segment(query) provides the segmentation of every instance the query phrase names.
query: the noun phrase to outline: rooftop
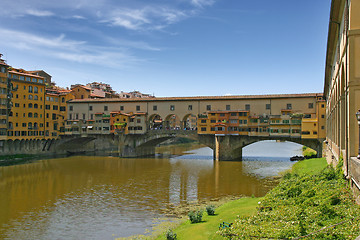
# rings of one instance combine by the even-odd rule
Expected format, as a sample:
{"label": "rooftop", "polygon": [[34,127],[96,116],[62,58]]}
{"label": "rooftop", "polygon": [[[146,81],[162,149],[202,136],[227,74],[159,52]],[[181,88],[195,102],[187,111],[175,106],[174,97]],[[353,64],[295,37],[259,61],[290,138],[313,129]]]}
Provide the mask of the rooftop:
{"label": "rooftop", "polygon": [[183,97],[168,97],[146,98],[116,98],[94,99],[74,99],[69,102],[72,103],[87,103],[91,102],[95,103],[112,102],[150,102],[173,101],[185,101],[208,100],[230,100],[253,99],[266,99],[273,98],[271,99],[282,98],[297,98],[316,97],[323,96],[323,93],[304,93],[300,94],[281,94],[259,95],[248,95],[226,96],[205,96]]}

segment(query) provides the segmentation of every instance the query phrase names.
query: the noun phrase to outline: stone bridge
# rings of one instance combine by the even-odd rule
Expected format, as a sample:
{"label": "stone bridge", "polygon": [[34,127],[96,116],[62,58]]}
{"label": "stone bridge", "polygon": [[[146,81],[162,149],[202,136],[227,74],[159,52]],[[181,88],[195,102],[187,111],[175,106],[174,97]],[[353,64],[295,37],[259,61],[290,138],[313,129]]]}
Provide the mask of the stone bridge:
{"label": "stone bridge", "polygon": [[321,157],[322,151],[322,145],[323,139],[306,139],[286,137],[262,136],[225,135],[197,134],[197,131],[187,130],[149,130],[146,134],[112,135],[99,135],[95,134],[79,135],[74,135],[66,137],[56,144],[57,150],[63,152],[68,152],[72,153],[81,152],[111,151],[115,155],[122,157],[134,157],[153,156],[155,153],[155,146],[171,138],[181,137],[196,140],[200,143],[209,147],[214,150],[214,160],[242,160],[242,148],[253,143],[266,140],[277,140],[293,142],[310,147],[318,152],[318,156]]}

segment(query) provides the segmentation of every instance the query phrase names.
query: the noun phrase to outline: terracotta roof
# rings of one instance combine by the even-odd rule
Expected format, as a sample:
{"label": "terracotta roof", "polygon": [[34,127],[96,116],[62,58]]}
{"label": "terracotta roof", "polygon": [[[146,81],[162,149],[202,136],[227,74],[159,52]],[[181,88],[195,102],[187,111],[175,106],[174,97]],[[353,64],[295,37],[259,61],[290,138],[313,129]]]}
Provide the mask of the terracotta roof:
{"label": "terracotta roof", "polygon": [[41,79],[44,79],[44,77],[43,77],[29,73],[28,72],[24,70],[26,72],[20,72],[15,70],[21,70],[19,69],[15,69],[13,70],[9,70],[9,73],[22,75],[29,76]]}
{"label": "terracotta roof", "polygon": [[94,99],[76,99],[69,101],[72,103],[80,103],[97,102],[101,103],[102,102],[148,102],[171,101],[185,101],[208,100],[227,100],[258,99],[281,98],[297,98],[314,97],[323,96],[323,93],[303,93],[301,94],[280,94],[258,95],[249,95],[227,96],[205,96],[183,97],[167,97],[145,98],[116,98]]}

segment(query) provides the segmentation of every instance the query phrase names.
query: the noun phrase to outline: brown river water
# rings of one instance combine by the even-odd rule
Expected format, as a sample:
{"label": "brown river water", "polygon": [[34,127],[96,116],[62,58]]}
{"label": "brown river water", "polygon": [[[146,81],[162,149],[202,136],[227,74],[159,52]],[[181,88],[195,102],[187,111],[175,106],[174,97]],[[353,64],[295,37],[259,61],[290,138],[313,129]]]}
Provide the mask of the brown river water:
{"label": "brown river water", "polygon": [[301,154],[301,146],[289,143],[265,142],[251,145],[243,150],[244,158],[242,162],[216,162],[212,160],[212,150],[200,145],[167,146],[158,148],[156,158],[125,158],[90,156],[77,156],[62,158],[40,160],[26,164],[0,167],[0,239],[114,239],[118,237],[126,237],[136,234],[144,234],[146,229],[151,229],[154,219],[166,216],[174,207],[228,197],[253,196],[264,196],[276,183],[273,177],[290,168],[293,163],[288,160],[291,155]]}

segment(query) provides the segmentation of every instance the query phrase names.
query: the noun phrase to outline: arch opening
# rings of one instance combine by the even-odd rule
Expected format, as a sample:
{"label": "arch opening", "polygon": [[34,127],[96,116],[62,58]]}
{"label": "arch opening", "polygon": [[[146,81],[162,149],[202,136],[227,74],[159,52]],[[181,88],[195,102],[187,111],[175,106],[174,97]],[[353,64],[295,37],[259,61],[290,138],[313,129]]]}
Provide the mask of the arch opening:
{"label": "arch opening", "polygon": [[179,117],[175,114],[171,114],[166,117],[164,122],[163,123],[163,127],[167,130],[177,130],[181,129],[182,122],[181,121]]}
{"label": "arch opening", "polygon": [[197,130],[197,117],[193,114],[188,114],[184,116],[183,120],[182,129],[187,130]]}
{"label": "arch opening", "polygon": [[163,120],[160,115],[156,114],[154,114],[150,116],[148,120],[149,126],[148,125],[150,131],[151,130],[155,130],[162,129],[163,127]]}

